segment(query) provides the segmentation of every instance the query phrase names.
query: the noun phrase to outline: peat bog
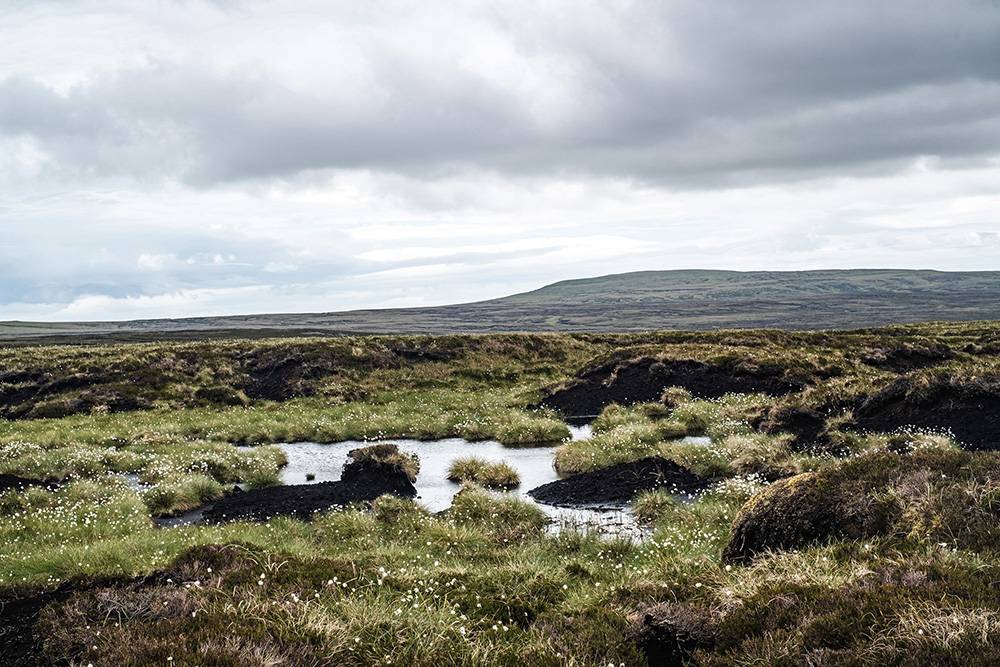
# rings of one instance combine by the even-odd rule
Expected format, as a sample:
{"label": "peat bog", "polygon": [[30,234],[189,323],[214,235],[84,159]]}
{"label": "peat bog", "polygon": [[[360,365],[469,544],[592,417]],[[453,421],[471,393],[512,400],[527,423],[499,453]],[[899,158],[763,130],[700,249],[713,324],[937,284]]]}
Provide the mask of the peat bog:
{"label": "peat bog", "polygon": [[[7,664],[341,665],[992,664],[1000,659],[1000,606],[993,591],[1000,564],[1000,324],[973,322],[835,332],[735,331],[267,339],[0,348],[0,650]],[[610,504],[643,529],[550,528],[561,504],[576,512]],[[159,526],[192,510],[201,513],[197,525]],[[449,482],[453,463],[468,460]]]}

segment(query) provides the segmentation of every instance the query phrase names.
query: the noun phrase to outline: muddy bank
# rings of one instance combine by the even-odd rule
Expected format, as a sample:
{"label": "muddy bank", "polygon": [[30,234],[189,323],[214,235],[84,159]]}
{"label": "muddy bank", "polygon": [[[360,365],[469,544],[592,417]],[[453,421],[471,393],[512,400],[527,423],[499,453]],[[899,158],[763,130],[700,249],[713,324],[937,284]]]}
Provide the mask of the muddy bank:
{"label": "muddy bank", "polygon": [[31,487],[41,487],[49,490],[53,490],[59,486],[57,483],[40,480],[21,477],[16,475],[4,474],[0,474],[0,493],[10,490],[21,491]]}
{"label": "muddy bank", "polygon": [[594,417],[605,407],[612,403],[627,405],[644,402],[659,401],[665,388],[672,386],[682,387],[698,398],[717,398],[729,393],[765,393],[778,396],[801,390],[806,386],[806,378],[791,376],[785,368],[737,363],[726,366],[711,364],[695,360],[659,360],[648,356],[634,360],[607,362],[584,371],[569,385],[551,392],[540,402],[541,406],[552,408],[569,417]]}
{"label": "muddy bank", "polygon": [[246,354],[242,361],[246,379],[240,387],[250,399],[283,401],[298,397],[315,395],[323,381],[332,377],[358,370],[388,369],[423,363],[453,361],[461,353],[441,341],[427,340],[400,341],[394,344],[372,349],[367,356],[357,357],[330,346],[306,344],[261,347]]}
{"label": "muddy bank", "polygon": [[949,432],[965,447],[971,449],[1000,449],[1000,377],[986,377],[970,381],[957,381],[945,377],[918,383],[904,376],[873,396],[863,399],[854,410],[854,428],[866,431],[890,432],[898,429],[913,428]]}
{"label": "muddy bank", "polygon": [[784,433],[792,435],[791,448],[795,451],[800,452],[810,450],[829,451],[831,443],[826,414],[810,407],[794,404],[780,404],[763,409],[759,414],[750,419],[750,425],[761,432],[773,435]]}
{"label": "muddy bank", "polygon": [[24,594],[24,597],[8,597],[9,593],[0,599],[0,656],[3,656],[3,664],[13,667],[33,667],[46,664],[42,652],[43,638],[37,630],[37,621],[42,609],[52,603],[59,602],[69,597],[73,591],[65,585],[56,590],[33,594]]}
{"label": "muddy bank", "polygon": [[581,473],[537,487],[527,493],[538,502],[559,506],[621,506],[628,503],[637,493],[658,489],[665,489],[672,493],[691,493],[706,487],[710,481],[671,461],[658,457],[648,457],[631,463],[621,464],[590,472]]}
{"label": "muddy bank", "polygon": [[270,487],[243,492],[236,490],[202,512],[202,520],[207,523],[219,523],[241,520],[264,521],[276,516],[288,516],[307,520],[317,513],[354,503],[370,502],[382,495],[389,494],[410,498],[416,497],[416,490],[411,480],[415,473],[399,462],[400,454],[396,445],[383,444],[351,451],[352,458],[344,466],[341,480],[321,483]]}
{"label": "muddy bank", "polygon": [[98,579],[76,579],[65,582],[55,589],[47,590],[13,588],[0,592],[0,663],[6,667],[36,667],[53,664],[43,653],[44,633],[39,630],[39,619],[44,609],[50,606],[65,602],[73,595],[113,586],[141,586],[145,579],[102,578]]}

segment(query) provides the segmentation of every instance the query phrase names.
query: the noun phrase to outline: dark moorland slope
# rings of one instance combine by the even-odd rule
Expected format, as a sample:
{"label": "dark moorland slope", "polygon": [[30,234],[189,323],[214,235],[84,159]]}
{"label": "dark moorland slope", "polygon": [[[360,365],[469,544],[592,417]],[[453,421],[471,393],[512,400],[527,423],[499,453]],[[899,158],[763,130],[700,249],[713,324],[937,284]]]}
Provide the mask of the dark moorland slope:
{"label": "dark moorland slope", "polygon": [[747,272],[704,270],[648,271],[558,282],[530,292],[475,303],[421,308],[368,310],[310,314],[275,314],[120,322],[46,323],[0,322],[0,341],[85,342],[91,338],[123,340],[177,339],[285,335],[332,335],[346,333],[462,333],[514,331],[609,332],[675,329],[756,328],[807,329],[861,328],[902,322],[1000,320],[1000,272],[955,272],[863,269],[790,272]]}

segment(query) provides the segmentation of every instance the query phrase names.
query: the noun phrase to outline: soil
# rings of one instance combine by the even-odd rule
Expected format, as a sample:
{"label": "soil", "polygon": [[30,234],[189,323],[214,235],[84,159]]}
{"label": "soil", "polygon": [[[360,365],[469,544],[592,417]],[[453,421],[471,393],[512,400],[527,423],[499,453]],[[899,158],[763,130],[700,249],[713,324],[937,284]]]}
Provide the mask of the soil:
{"label": "soil", "polygon": [[0,653],[3,657],[4,663],[13,667],[25,667],[46,664],[42,655],[42,639],[36,631],[36,624],[42,608],[51,603],[60,601],[68,597],[72,591],[66,591],[59,589],[21,598],[0,600]]}
{"label": "soil", "polygon": [[638,493],[662,488],[675,493],[689,493],[705,488],[711,481],[667,459],[656,457],[650,457],[589,472],[581,473],[534,488],[527,493],[539,502],[551,505],[569,507],[599,507],[604,506],[619,507],[628,503]]}
{"label": "soil", "polygon": [[729,393],[748,393],[759,392],[774,395],[783,395],[804,389],[806,382],[800,378],[789,377],[783,368],[736,364],[729,368],[694,360],[675,360],[661,361],[654,358],[645,357],[624,362],[616,361],[605,363],[584,371],[570,385],[552,392],[541,401],[540,406],[552,408],[569,417],[596,417],[604,407],[612,403],[623,405],[659,401],[664,389],[671,386],[683,387],[698,398],[717,398]]}
{"label": "soil", "polygon": [[973,382],[953,384],[943,380],[915,391],[906,378],[901,378],[882,391],[863,400],[854,411],[854,427],[867,431],[890,432],[901,429],[910,428],[950,432],[966,449],[1000,450],[1000,378],[984,378]]}
{"label": "soil", "polygon": [[248,398],[282,401],[297,397],[314,395],[316,391],[315,380],[334,374],[337,370],[336,366],[331,360],[319,359],[306,359],[303,355],[272,350],[263,350],[253,356],[248,365],[248,381],[243,388]]}
{"label": "soil", "polygon": [[925,346],[904,345],[896,348],[867,350],[860,359],[865,363],[878,368],[902,373],[947,361],[955,357],[955,353],[948,346],[939,343]]}
{"label": "soil", "polygon": [[416,490],[405,472],[398,466],[382,465],[374,461],[365,461],[349,472],[346,465],[344,475],[350,479],[315,484],[277,486],[257,489],[246,492],[235,492],[218,501],[203,513],[203,521],[210,523],[221,523],[240,520],[265,521],[275,516],[290,516],[308,521],[315,514],[353,503],[371,502],[382,495],[389,494],[411,498],[416,496]]}
{"label": "soil", "polygon": [[794,439],[791,444],[794,451],[803,451],[812,447],[824,448],[829,442],[826,417],[816,410],[806,407],[794,405],[782,405],[767,410],[757,417],[750,420],[751,425],[763,432],[768,434],[789,433],[793,435]]}
{"label": "soil", "polygon": [[51,664],[50,660],[46,659],[42,651],[44,638],[39,635],[37,624],[40,614],[44,608],[51,604],[63,602],[75,593],[93,590],[119,584],[130,584],[143,580],[111,579],[99,579],[97,580],[73,580],[65,582],[56,589],[44,591],[7,590],[0,594],[0,663],[6,667],[37,667]]}
{"label": "soil", "polygon": [[53,489],[58,486],[56,483],[33,479],[7,474],[0,474],[0,493],[10,490],[22,491],[30,487],[43,487],[49,489]]}
{"label": "soil", "polygon": [[632,636],[651,667],[682,667],[687,663],[691,653],[699,649],[710,649],[714,646],[717,621],[709,611],[681,603],[663,602],[646,608],[633,618]]}

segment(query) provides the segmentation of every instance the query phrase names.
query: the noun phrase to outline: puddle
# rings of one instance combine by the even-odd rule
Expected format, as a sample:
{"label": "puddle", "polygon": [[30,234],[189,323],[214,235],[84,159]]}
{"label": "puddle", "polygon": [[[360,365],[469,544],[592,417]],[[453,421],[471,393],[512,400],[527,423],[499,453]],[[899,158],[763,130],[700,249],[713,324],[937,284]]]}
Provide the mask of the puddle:
{"label": "puddle", "polygon": [[142,492],[150,487],[143,483],[140,478],[140,475],[133,473],[122,473],[117,476],[124,481],[132,489],[138,492]]}
{"label": "puddle", "polygon": [[[518,472],[522,484],[515,490],[493,492],[500,496],[508,495],[520,498],[537,506],[553,520],[549,530],[556,532],[572,527],[607,534],[640,538],[649,534],[648,528],[638,523],[628,508],[562,508],[539,503],[527,495],[528,490],[561,478],[553,466],[555,446],[525,447],[507,447],[495,441],[472,442],[459,438],[425,441],[396,438],[383,441],[398,444],[402,451],[416,454],[420,460],[420,469],[415,485],[418,494],[415,500],[434,513],[448,509],[461,485],[447,480],[447,470],[456,458],[473,456],[493,462],[505,462]],[[291,485],[338,481],[350,450],[373,444],[378,441],[345,441],[328,444],[305,442],[277,444],[287,456],[288,464],[280,472],[281,483]],[[157,520],[157,524],[166,527],[185,525],[199,521],[206,508],[174,518]],[[572,440],[589,438],[592,431],[589,425],[570,426]],[[709,438],[688,438],[682,441],[698,444],[707,443]]]}
{"label": "puddle", "polygon": [[[628,509],[606,509],[559,508],[538,503],[526,494],[529,490],[560,478],[553,466],[554,447],[506,447],[495,441],[470,442],[458,437],[434,441],[394,439],[388,441],[399,445],[402,451],[416,454],[420,460],[420,470],[415,485],[418,494],[415,500],[432,512],[440,512],[450,507],[454,496],[462,486],[447,479],[448,469],[455,458],[473,456],[493,462],[505,462],[518,472],[521,482],[519,488],[495,494],[514,496],[535,504],[553,520],[552,529],[559,530],[572,526],[604,532],[639,534],[645,529],[638,525]],[[281,472],[281,481],[286,484],[307,484],[338,480],[350,450],[372,444],[372,442],[347,441],[329,444],[303,442],[277,445],[286,453],[288,464]]]}
{"label": "puddle", "polygon": [[199,508],[173,517],[159,517],[153,519],[155,525],[164,528],[179,527],[198,523],[202,518],[204,513],[210,509],[213,505],[207,504]]}

